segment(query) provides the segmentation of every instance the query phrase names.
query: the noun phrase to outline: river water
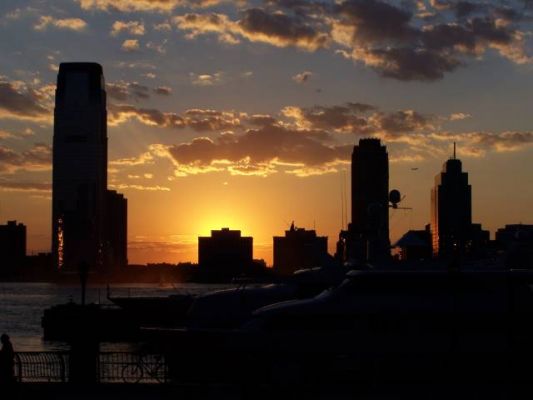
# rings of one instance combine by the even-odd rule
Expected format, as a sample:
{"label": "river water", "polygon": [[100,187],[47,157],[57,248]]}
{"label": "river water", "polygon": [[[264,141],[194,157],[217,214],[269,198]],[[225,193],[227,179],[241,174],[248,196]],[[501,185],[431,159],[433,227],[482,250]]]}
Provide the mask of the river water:
{"label": "river water", "polygon": [[[11,338],[16,351],[45,351],[68,350],[67,344],[62,342],[52,342],[42,340],[41,318],[45,309],[54,305],[65,303],[71,300],[80,303],[80,290],[79,286],[48,283],[0,283],[0,333],[7,333]],[[228,285],[187,284],[175,284],[163,287],[158,285],[146,284],[128,284],[112,285],[109,290],[113,296],[164,296],[184,293],[199,294],[214,290],[228,287]],[[87,303],[110,303],[107,299],[107,288],[103,286],[88,286],[87,291]],[[128,345],[120,344],[112,344],[104,343],[101,350],[121,350]]]}

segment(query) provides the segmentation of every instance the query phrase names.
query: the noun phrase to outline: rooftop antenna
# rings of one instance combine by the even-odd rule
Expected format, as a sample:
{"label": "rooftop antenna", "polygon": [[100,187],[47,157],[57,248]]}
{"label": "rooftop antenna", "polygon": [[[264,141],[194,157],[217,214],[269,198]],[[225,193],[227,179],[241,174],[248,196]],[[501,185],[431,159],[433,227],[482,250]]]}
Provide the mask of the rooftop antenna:
{"label": "rooftop antenna", "polygon": [[455,161],[456,157],[456,143],[454,140],[453,147],[453,158]]}
{"label": "rooftop antenna", "polygon": [[341,208],[341,230],[345,229],[345,227],[347,223],[347,219],[346,198],[346,193],[345,170],[342,170],[340,174],[341,182],[340,181]]}
{"label": "rooftop antenna", "polygon": [[341,178],[340,183],[340,191],[341,209],[341,231],[344,227],[344,203],[343,196],[344,198],[343,189],[343,180],[342,173],[341,171],[340,178]]}
{"label": "rooftop antenna", "polygon": [[347,188],[346,181],[346,171],[347,170],[343,169],[342,174],[342,180],[343,186],[342,184],[343,192],[343,216],[344,214],[343,223],[343,229],[345,229],[346,228],[348,223],[347,222],[347,197],[346,186]]}

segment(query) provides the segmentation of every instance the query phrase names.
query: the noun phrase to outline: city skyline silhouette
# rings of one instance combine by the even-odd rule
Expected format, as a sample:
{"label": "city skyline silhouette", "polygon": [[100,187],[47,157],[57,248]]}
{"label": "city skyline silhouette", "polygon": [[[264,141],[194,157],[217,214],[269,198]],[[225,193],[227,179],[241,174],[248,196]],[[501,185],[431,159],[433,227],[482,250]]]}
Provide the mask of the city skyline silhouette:
{"label": "city skyline silhouette", "polygon": [[[25,29],[23,36],[36,48],[1,64],[3,100],[0,104],[0,144],[2,148],[0,221],[17,220],[27,225],[28,253],[51,252],[52,118],[56,76],[59,62],[98,62],[103,65],[108,95],[108,188],[124,194],[128,202],[129,263],[197,261],[197,238],[227,226],[254,237],[254,256],[273,264],[272,237],[288,230],[291,220],[328,238],[328,252],[333,255],[341,221],[351,222],[351,211],[342,219],[341,191],[349,186],[351,153],[361,137],[381,138],[390,155],[390,186],[405,195],[404,205],[413,210],[390,210],[390,240],[393,244],[408,230],[422,229],[430,220],[430,191],[441,165],[451,156],[453,141],[473,188],[473,219],[493,234],[507,224],[531,223],[531,133],[528,106],[529,36],[521,40],[511,34],[529,30],[528,22],[506,14],[510,24],[496,26],[496,4],[461,17],[453,7],[438,9],[426,3],[424,12],[388,4],[392,16],[406,15],[406,23],[426,50],[437,58],[446,53],[451,63],[431,64],[385,63],[370,63],[369,54],[350,52],[372,42],[376,49],[388,45],[389,37],[372,37],[371,18],[362,8],[320,9],[318,21],[309,19],[311,8],[281,5],[288,24],[298,22],[311,27],[317,36],[264,30],[256,18],[260,15],[278,18],[271,3],[256,7],[213,2],[212,8],[196,9],[169,1],[167,9],[157,2],[145,8],[128,1],[114,9],[109,2],[62,5],[65,15],[56,15],[46,2],[33,9],[2,5],[6,18],[2,27],[7,33]],[[421,33],[422,13],[434,13],[468,32],[480,54],[458,50],[450,44],[436,45],[439,32]],[[365,35],[354,41],[345,41],[318,23],[329,16],[349,27],[360,13]],[[468,21],[476,21],[486,18],[488,28],[500,34],[500,42],[475,30]],[[212,10],[227,18],[228,24],[207,28],[203,17]],[[5,54],[15,54],[14,44],[4,43]],[[491,80],[492,73],[508,76],[505,82]],[[530,11],[517,6],[522,14]]]}
{"label": "city skyline silhouette", "polygon": [[290,398],[425,399],[505,399],[530,392],[533,325],[533,91],[533,3],[529,0],[8,0],[0,2],[0,205],[0,398],[162,398],[271,399],[283,394]]}

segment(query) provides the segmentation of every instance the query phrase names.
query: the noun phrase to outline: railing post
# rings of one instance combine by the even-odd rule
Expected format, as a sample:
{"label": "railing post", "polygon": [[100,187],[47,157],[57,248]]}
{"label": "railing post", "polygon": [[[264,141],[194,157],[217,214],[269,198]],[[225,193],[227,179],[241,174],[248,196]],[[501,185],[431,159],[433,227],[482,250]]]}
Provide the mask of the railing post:
{"label": "railing post", "polygon": [[60,354],[60,378],[63,383],[66,381],[66,375],[65,368],[66,370],[65,363],[64,354]]}
{"label": "railing post", "polygon": [[71,347],[69,363],[69,382],[78,383],[97,383],[99,379],[98,357],[99,353],[99,344],[97,341],[89,340],[76,340],[71,343]]}
{"label": "railing post", "polygon": [[101,381],[101,373],[100,356],[100,352],[98,351],[96,355],[96,361],[95,359],[96,365],[96,383],[100,383]]}
{"label": "railing post", "polygon": [[17,362],[17,376],[19,384],[21,381],[22,383],[22,361],[18,353],[15,353],[14,356],[16,358]]}

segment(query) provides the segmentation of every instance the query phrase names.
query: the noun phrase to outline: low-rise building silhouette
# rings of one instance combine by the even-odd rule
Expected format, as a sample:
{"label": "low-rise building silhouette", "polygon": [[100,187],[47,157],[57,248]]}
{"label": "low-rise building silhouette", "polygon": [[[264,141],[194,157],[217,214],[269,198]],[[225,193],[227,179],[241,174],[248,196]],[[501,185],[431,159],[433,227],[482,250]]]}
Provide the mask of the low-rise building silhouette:
{"label": "low-rise building silhouette", "polygon": [[199,267],[208,275],[214,277],[229,278],[234,277],[247,272],[253,262],[253,237],[243,237],[240,230],[231,230],[227,227],[220,230],[211,230],[211,237],[198,237],[198,259]]}
{"label": "low-rise building silhouette", "polygon": [[511,224],[499,229],[498,229],[495,236],[495,240],[498,247],[505,252],[505,259],[506,267],[511,268],[533,268],[533,225],[517,224]]}
{"label": "low-rise building silhouette", "polygon": [[7,221],[6,225],[0,225],[0,256],[3,261],[2,263],[3,267],[1,273],[8,273],[21,266],[25,260],[26,252],[26,226],[23,224],[16,221]]}
{"label": "low-rise building silhouette", "polygon": [[316,267],[321,266],[324,260],[327,257],[328,237],[318,237],[315,230],[307,230],[303,228],[296,228],[292,222],[290,229],[286,231],[284,237],[276,236],[273,239],[273,254],[274,262],[273,266],[276,273],[282,275],[289,275],[299,269]]}
{"label": "low-rise building silhouette", "polygon": [[395,247],[399,247],[400,251],[399,255],[401,261],[426,261],[432,258],[431,234],[428,224],[424,230],[410,230],[407,232],[396,242]]}

